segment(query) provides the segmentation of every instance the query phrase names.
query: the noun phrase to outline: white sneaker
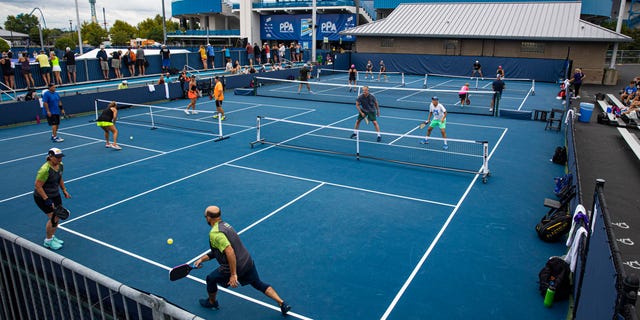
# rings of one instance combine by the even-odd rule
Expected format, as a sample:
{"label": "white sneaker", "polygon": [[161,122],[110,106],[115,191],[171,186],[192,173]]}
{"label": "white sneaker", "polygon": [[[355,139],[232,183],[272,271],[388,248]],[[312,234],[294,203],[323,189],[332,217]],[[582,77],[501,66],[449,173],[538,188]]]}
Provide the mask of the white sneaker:
{"label": "white sneaker", "polygon": [[112,143],[111,148],[112,148],[116,150],[120,150],[122,149],[119,145],[113,144]]}
{"label": "white sneaker", "polygon": [[194,110],[190,113],[193,114],[197,114],[199,113],[195,110]]}
{"label": "white sneaker", "polygon": [[64,140],[63,138],[59,137],[54,137],[56,138],[52,141],[56,142],[60,143],[58,142],[63,142]]}
{"label": "white sneaker", "polygon": [[105,148],[110,148],[111,146],[111,144],[110,143],[106,143]]}
{"label": "white sneaker", "polygon": [[184,110],[185,114],[189,115],[190,113],[188,109],[186,109]]}

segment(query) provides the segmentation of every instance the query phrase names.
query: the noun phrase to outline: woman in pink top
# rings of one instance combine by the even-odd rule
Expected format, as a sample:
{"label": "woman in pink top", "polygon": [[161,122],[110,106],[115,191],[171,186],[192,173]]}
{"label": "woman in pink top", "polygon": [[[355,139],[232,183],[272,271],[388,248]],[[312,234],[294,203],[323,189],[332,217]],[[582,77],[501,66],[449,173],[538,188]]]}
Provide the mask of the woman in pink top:
{"label": "woman in pink top", "polygon": [[461,106],[469,105],[470,103],[470,101],[468,97],[469,87],[469,83],[465,83],[461,88],[459,92],[459,94],[460,102]]}

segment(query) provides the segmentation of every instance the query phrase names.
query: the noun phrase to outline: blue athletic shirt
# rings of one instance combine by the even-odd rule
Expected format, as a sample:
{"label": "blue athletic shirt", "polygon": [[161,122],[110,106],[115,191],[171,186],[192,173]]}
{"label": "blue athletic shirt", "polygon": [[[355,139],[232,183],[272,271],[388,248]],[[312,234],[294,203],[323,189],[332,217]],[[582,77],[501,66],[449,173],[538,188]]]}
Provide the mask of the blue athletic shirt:
{"label": "blue athletic shirt", "polygon": [[[56,92],[52,92],[48,90],[46,90],[43,95],[43,103],[47,102],[50,111],[52,115],[55,114],[59,115],[60,114],[60,110],[59,105],[60,97],[58,93]],[[47,114],[47,110],[43,106],[43,114],[45,115]]]}

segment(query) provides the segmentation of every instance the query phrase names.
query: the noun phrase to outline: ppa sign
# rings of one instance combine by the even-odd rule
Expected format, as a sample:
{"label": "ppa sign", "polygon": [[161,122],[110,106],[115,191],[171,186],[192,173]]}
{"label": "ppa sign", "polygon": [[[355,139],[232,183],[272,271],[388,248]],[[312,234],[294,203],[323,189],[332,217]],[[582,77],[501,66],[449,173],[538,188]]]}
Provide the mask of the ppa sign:
{"label": "ppa sign", "polygon": [[282,22],[284,23],[280,23],[279,28],[281,33],[293,33],[294,31],[293,25],[289,22]]}
{"label": "ppa sign", "polygon": [[337,29],[336,25],[332,22],[330,21],[326,21],[321,24],[321,32],[324,33],[337,33]]}

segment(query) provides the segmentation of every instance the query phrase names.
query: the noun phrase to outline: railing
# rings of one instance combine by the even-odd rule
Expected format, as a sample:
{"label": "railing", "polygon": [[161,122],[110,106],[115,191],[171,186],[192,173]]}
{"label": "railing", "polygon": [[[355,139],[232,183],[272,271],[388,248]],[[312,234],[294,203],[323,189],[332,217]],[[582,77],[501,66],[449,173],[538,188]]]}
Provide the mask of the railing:
{"label": "railing", "polygon": [[185,71],[189,71],[193,73],[196,73],[196,78],[199,79],[200,77],[200,71],[197,69],[188,65],[184,65],[183,70]]}
{"label": "railing", "polygon": [[0,228],[0,306],[0,319],[172,319],[202,319],[157,296],[136,290],[62,256]]}
{"label": "railing", "polygon": [[[306,0],[299,1],[297,0],[290,1],[284,0],[273,1],[275,0],[271,0],[267,1],[264,1],[253,3],[253,8],[276,8],[299,7],[312,7],[313,4],[312,1]],[[347,6],[355,6],[355,2],[352,0],[345,0],[323,1],[321,0],[316,2],[316,7],[324,7]]]}
{"label": "railing", "polygon": [[376,19],[376,11],[374,5],[374,1],[368,0],[362,0],[360,1],[361,7],[370,17],[374,22]]}
{"label": "railing", "polygon": [[4,83],[0,81],[0,101],[4,101],[5,100],[4,98],[5,96],[12,100],[17,100],[17,95],[15,90]]}
{"label": "railing", "polygon": [[[616,57],[616,64],[640,64],[640,50],[618,50]],[[609,66],[613,53],[612,49],[606,52],[606,61],[605,66]]]}
{"label": "railing", "polygon": [[194,30],[178,31],[167,33],[170,37],[171,35],[176,36],[188,35],[207,36],[207,35],[212,36],[240,36],[240,29],[231,29],[229,30]]}

